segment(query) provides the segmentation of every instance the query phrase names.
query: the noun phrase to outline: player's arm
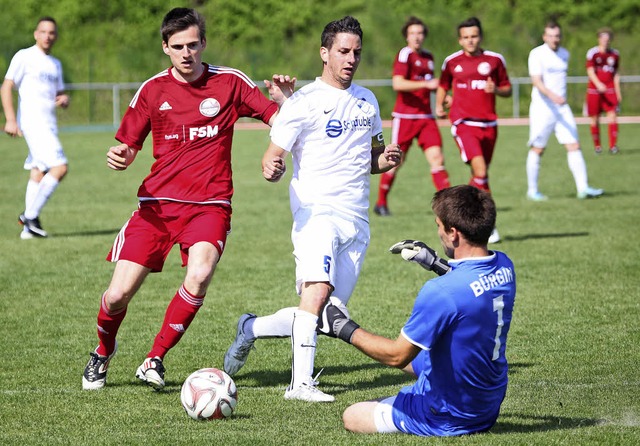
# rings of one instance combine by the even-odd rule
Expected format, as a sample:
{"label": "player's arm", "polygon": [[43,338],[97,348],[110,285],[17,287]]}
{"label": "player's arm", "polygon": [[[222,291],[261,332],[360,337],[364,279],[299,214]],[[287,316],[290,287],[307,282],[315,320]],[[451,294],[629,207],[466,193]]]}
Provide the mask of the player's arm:
{"label": "player's arm", "polygon": [[338,338],[353,345],[368,356],[386,365],[403,369],[417,356],[421,349],[408,341],[404,336],[400,335],[395,341],[369,332],[361,328],[357,323],[350,319],[336,306],[330,303],[326,307],[323,311],[323,315],[326,315],[326,325],[319,327],[320,331],[329,336]]}
{"label": "player's arm", "polygon": [[436,91],[435,110],[436,116],[440,118],[446,117],[445,105],[445,101],[447,97],[447,91],[443,87],[439,86]]}
{"label": "player's arm", "polygon": [[279,181],[286,171],[286,166],[284,158],[286,151],[271,141],[263,156],[262,163],[262,172],[265,179],[270,182],[275,182]]}
{"label": "player's arm", "polygon": [[13,90],[15,87],[15,83],[10,79],[5,79],[0,88],[0,93],[2,105],[4,111],[6,122],[4,128],[5,133],[12,137],[21,136],[21,133],[18,127],[15,109],[13,103]]}
{"label": "player's arm", "polygon": [[[271,81],[267,80],[264,80],[264,84],[268,90],[270,98],[278,105],[279,109],[285,101],[294,93],[296,78],[288,75],[273,74]],[[277,116],[278,112],[276,112],[269,119],[268,125],[272,126]]]}
{"label": "player's arm", "polygon": [[620,82],[620,77],[619,73],[616,73],[613,78],[614,88],[619,105],[622,101],[622,96]]}
{"label": "player's arm", "polygon": [[390,144],[385,147],[383,134],[380,133],[372,138],[371,163],[371,174],[377,174],[385,172],[401,164],[402,157],[402,152],[398,144]]}
{"label": "player's arm", "polygon": [[120,171],[125,169],[133,162],[137,155],[139,150],[122,143],[116,146],[110,147],[107,153],[107,164],[109,168]]}
{"label": "player's arm", "polygon": [[547,97],[556,104],[560,105],[564,105],[567,99],[554,93],[549,89],[545,85],[543,81],[542,75],[531,75],[532,85],[537,88],[541,94]]}
{"label": "player's arm", "polygon": [[407,79],[401,75],[394,75],[392,78],[392,87],[394,91],[401,92],[410,92],[419,90],[424,89],[434,90],[439,86],[439,81],[436,77],[428,80],[413,80]]}
{"label": "player's arm", "polygon": [[596,73],[594,67],[590,66],[588,67],[587,68],[587,75],[589,79],[594,85],[598,91],[598,92],[602,93],[606,92],[606,88],[605,84],[601,82]]}

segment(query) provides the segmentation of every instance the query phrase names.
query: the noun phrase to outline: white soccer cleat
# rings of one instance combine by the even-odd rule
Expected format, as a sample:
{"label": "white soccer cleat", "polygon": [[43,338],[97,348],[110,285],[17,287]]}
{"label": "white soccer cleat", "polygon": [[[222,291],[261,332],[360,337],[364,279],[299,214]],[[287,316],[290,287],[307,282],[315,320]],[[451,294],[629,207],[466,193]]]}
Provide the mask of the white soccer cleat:
{"label": "white soccer cleat", "polygon": [[304,383],[303,384],[292,389],[288,386],[284,396],[285,400],[297,400],[309,402],[334,402],[335,398],[331,395],[325,393],[318,389],[316,385]]}
{"label": "white soccer cleat", "polygon": [[136,377],[156,390],[160,390],[164,388],[165,384],[164,378],[165,370],[162,361],[159,357],[155,357],[151,358],[146,358],[144,362],[139,367],[136,372]]}
{"label": "white soccer cleat", "polygon": [[322,368],[315,378],[309,377],[307,382],[304,382],[300,385],[292,389],[289,385],[285,392],[284,398],[287,400],[297,400],[309,402],[334,402],[336,398],[331,395],[325,393],[318,389],[319,382],[317,380],[323,370]]}
{"label": "white soccer cleat", "polygon": [[587,186],[587,188],[583,191],[578,192],[577,194],[577,198],[580,199],[596,198],[602,195],[603,195],[604,191],[603,189],[593,188],[589,186]]}
{"label": "white soccer cleat", "polygon": [[499,234],[497,230],[497,228],[494,228],[488,240],[488,243],[491,244],[497,243],[501,241],[500,235]]}

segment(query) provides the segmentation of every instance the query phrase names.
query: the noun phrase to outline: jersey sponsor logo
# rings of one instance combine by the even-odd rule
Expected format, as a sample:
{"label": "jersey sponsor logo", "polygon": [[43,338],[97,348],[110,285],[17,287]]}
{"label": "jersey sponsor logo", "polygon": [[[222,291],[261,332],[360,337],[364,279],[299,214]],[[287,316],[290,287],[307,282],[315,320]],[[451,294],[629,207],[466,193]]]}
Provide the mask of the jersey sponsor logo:
{"label": "jersey sponsor logo", "polygon": [[195,127],[189,128],[189,139],[192,140],[196,139],[196,137],[201,138],[208,138],[216,136],[218,133],[218,126],[212,126],[208,125],[201,127]]}
{"label": "jersey sponsor logo", "polygon": [[355,131],[370,130],[372,127],[372,121],[370,117],[362,116],[354,119],[341,121],[337,119],[330,119],[327,124],[325,130],[327,135],[331,138],[336,138],[342,135],[343,133],[351,131],[351,132]]}
{"label": "jersey sponsor logo", "polygon": [[172,134],[170,135],[166,135],[164,136],[165,140],[177,140],[179,139],[179,135],[177,134]]}
{"label": "jersey sponsor logo", "polygon": [[161,111],[171,110],[172,108],[170,104],[166,101],[159,107],[160,112]]}
{"label": "jersey sponsor logo", "polygon": [[328,114],[335,109],[335,107],[327,110],[324,110],[324,114]]}
{"label": "jersey sponsor logo", "polygon": [[478,280],[471,282],[469,285],[476,297],[482,295],[485,291],[489,291],[495,287],[514,282],[514,274],[512,269],[507,267],[502,267],[494,273],[479,276]]}
{"label": "jersey sponsor logo", "polygon": [[202,115],[208,117],[214,117],[219,113],[220,109],[220,103],[215,99],[211,98],[207,98],[200,103],[199,110]]}
{"label": "jersey sponsor logo", "polygon": [[478,73],[484,76],[488,75],[490,73],[491,69],[491,67],[489,63],[487,62],[482,62],[478,65],[477,69]]}
{"label": "jersey sponsor logo", "polygon": [[471,80],[471,90],[484,90],[486,86],[487,82],[486,80]]}

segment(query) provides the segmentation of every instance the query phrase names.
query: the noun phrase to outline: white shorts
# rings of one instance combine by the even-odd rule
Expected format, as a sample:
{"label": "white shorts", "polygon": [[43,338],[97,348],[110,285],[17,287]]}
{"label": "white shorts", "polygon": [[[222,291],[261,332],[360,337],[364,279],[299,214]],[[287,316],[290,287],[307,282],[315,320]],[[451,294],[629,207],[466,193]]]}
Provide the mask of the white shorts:
{"label": "white shorts", "polygon": [[374,418],[374,422],[378,433],[397,433],[402,432],[394,425],[392,417],[393,404],[396,398],[395,396],[379,401],[375,408],[373,414]]}
{"label": "white shorts", "polygon": [[368,246],[370,238],[369,226],[367,222],[358,218],[338,213],[330,208],[301,208],[295,212],[291,238],[294,248],[293,252],[296,263],[296,287],[299,295],[302,284],[308,282],[329,282],[334,288],[332,295],[336,297],[346,305],[349,300],[357,282]]}
{"label": "white shorts", "polygon": [[529,115],[530,125],[530,131],[528,144],[530,147],[545,148],[553,130],[558,141],[561,145],[576,143],[578,142],[578,135],[576,123],[572,112],[569,105],[565,104],[561,106],[552,105],[542,102],[532,101],[530,105]]}
{"label": "white shorts", "polygon": [[62,165],[68,164],[68,162],[57,134],[55,127],[49,126],[21,130],[27,143],[29,149],[29,153],[24,164],[24,169],[29,170],[36,168],[43,172],[47,172],[50,168]]}

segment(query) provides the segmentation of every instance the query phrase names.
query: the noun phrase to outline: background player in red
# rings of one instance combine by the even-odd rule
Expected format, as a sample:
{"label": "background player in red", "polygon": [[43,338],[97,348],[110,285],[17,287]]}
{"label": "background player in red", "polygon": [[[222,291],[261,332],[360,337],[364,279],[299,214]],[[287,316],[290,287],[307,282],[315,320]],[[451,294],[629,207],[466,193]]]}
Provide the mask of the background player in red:
{"label": "background player in red", "polygon": [[620,56],[618,51],[610,47],[610,43],[613,37],[612,29],[604,27],[598,30],[598,45],[588,50],[586,57],[586,67],[589,80],[587,89],[586,100],[588,116],[592,118],[590,129],[596,153],[602,153],[599,124],[599,115],[604,112],[607,116],[608,120],[609,152],[613,154],[618,153],[617,140],[618,129],[617,118],[618,109],[622,100],[619,71]]}
{"label": "background player in red", "polygon": [[[441,136],[430,105],[430,93],[438,87],[438,79],[434,77],[434,60],[432,54],[421,47],[428,34],[428,28],[424,22],[415,16],[408,18],[402,29],[402,33],[408,45],[401,49],[396,57],[393,68],[392,87],[398,93],[392,116],[392,143],[398,143],[405,157],[415,138],[421,147],[430,166],[433,183],[437,190],[449,187],[450,183],[444,164]],[[377,202],[374,208],[375,213],[382,216],[390,215],[387,203],[387,197],[393,185],[399,166],[381,175]]]}
{"label": "background player in red", "polygon": [[[458,25],[458,41],[462,49],[452,54],[445,59],[436,96],[436,113],[438,117],[445,117],[445,99],[449,90],[453,90],[453,99],[449,112],[449,117],[452,124],[452,134],[460,150],[462,160],[471,167],[471,178],[469,184],[490,193],[488,170],[493,154],[497,138],[497,118],[495,103],[495,96],[511,97],[512,87],[507,73],[505,60],[501,54],[485,50],[480,47],[483,36],[481,22],[475,17],[471,17]],[[501,240],[495,228],[488,243],[494,243]]]}
{"label": "background player in red", "polygon": [[275,101],[269,101],[249,78],[239,70],[202,63],[202,53],[206,46],[204,19],[193,9],[175,8],[164,17],[161,30],[163,51],[170,57],[172,67],[157,74],[142,85],[132,100],[116,135],[121,144],[110,148],[107,154],[107,165],[114,170],[124,170],[134,161],[148,134],[152,131],[154,163],[138,191],[139,206],[119,233],[107,258],[116,264],[110,285],[103,295],[98,315],[98,346],[91,356],[83,375],[83,388],[89,390],[102,388],[106,382],[107,367],[117,348],[116,335],[126,313],[128,304],[149,273],[161,271],[165,260],[174,244],[179,244],[183,263],[187,267],[184,281],[169,304],[160,330],[147,357],[137,370],[136,377],[158,390],[164,387],[164,356],[181,338],[202,304],[216,266],[224,250],[230,226],[232,193],[231,151],[234,123],[241,117],[253,117],[271,125],[280,106],[293,90],[295,79],[274,75],[273,82],[264,81]]}

